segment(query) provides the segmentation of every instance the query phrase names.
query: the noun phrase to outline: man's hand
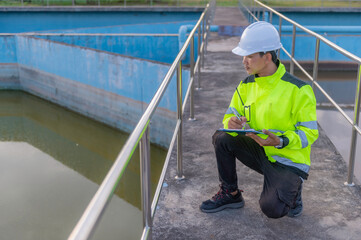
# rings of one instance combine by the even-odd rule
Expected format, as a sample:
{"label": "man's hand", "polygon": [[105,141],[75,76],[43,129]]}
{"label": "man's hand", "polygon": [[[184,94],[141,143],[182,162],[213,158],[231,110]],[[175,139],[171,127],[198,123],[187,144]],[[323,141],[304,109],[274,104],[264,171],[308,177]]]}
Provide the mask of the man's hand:
{"label": "man's hand", "polygon": [[233,116],[234,117],[231,117],[228,123],[228,128],[231,129],[242,129],[244,125],[247,121],[246,117],[240,117],[241,120],[240,121],[237,117]]}
{"label": "man's hand", "polygon": [[252,133],[248,133],[245,135],[251,138],[257,142],[260,146],[276,146],[280,144],[280,139],[276,135],[269,131],[265,129],[262,130],[263,133],[268,135],[269,136],[265,139],[260,138],[258,135]]}

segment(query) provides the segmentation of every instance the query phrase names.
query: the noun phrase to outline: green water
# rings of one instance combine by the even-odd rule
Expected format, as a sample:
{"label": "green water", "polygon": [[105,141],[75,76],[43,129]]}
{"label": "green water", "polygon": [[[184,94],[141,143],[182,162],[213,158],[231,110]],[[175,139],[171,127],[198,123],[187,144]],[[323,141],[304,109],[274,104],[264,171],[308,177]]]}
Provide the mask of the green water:
{"label": "green water", "polygon": [[[0,219],[0,239],[66,239],[79,219],[116,158],[128,135],[122,132],[92,120],[36,97],[19,91],[0,91],[0,188],[1,192],[0,205],[1,212]],[[139,239],[142,231],[142,216],[140,208],[139,154],[138,150],[126,170],[98,229],[93,239]],[[152,144],[151,149],[152,188],[154,192],[166,154],[165,150]]]}

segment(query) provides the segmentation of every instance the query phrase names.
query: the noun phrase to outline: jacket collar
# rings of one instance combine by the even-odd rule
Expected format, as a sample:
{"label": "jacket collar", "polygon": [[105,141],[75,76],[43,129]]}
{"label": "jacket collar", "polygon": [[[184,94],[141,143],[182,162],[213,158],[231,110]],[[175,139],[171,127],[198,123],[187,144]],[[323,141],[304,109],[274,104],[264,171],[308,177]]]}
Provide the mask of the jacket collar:
{"label": "jacket collar", "polygon": [[255,82],[261,87],[267,87],[265,88],[271,87],[278,83],[278,82],[282,77],[285,74],[286,70],[283,64],[278,60],[277,62],[278,66],[277,70],[276,71],[273,75],[262,77],[257,76],[259,75],[254,75],[255,79]]}

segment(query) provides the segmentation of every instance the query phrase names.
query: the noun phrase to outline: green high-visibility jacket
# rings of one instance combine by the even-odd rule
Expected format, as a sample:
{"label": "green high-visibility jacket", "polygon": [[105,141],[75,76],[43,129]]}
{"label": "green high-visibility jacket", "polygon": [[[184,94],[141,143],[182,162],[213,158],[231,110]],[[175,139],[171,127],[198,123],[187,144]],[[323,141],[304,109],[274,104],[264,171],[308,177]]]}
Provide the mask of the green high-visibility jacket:
{"label": "green high-visibility jacket", "polygon": [[[273,146],[264,146],[264,150],[270,162],[276,162],[296,168],[308,174],[310,166],[310,156],[311,146],[318,137],[317,119],[316,112],[316,100],[311,86],[286,72],[284,65],[278,62],[278,69],[273,75],[264,77],[259,77],[255,74],[250,76],[240,83],[232,98],[229,108],[226,113],[223,120],[224,128],[228,129],[228,123],[230,118],[235,115],[235,111],[248,119],[250,128],[257,130],[267,129],[275,134],[284,138],[287,145],[280,149],[278,149]],[[264,139],[269,136],[262,134],[257,134]],[[236,133],[230,133],[231,135],[236,136]]]}

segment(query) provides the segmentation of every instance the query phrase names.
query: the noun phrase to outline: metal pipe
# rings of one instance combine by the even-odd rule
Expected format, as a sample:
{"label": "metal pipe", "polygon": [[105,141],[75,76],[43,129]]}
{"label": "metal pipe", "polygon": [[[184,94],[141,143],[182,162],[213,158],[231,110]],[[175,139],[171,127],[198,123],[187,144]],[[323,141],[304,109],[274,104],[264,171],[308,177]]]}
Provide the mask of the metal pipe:
{"label": "metal pipe", "polygon": [[[355,128],[353,127],[352,132],[351,140],[350,153],[349,163],[348,170],[348,178],[346,183],[344,183],[348,186],[354,186],[353,180],[354,170],[355,160],[357,141],[357,132]],[[353,125],[354,126],[358,126],[359,124],[360,109],[361,93],[361,65],[359,65],[358,68],[358,77],[357,81],[358,83],[356,91],[355,103],[354,112],[354,120]]]}
{"label": "metal pipe", "polygon": [[[292,46],[291,55],[293,59],[294,57],[295,49],[295,45],[296,31],[296,27],[297,26],[293,25],[293,29],[292,42]],[[294,63],[295,62],[291,61],[290,66],[290,72],[293,76],[294,72]]]}
{"label": "metal pipe", "polygon": [[269,21],[272,25],[272,19],[273,21],[272,16],[273,18],[273,13],[271,12],[270,11],[269,16],[270,14]]}
{"label": "metal pipe", "polygon": [[148,234],[149,236],[150,231],[149,227],[145,227],[143,230],[142,237],[141,235],[141,240],[147,240],[148,238]]}
{"label": "metal pipe", "polygon": [[177,111],[178,119],[180,122],[180,124],[177,137],[177,174],[176,179],[180,180],[184,178],[183,173],[183,169],[182,148],[182,61],[179,61],[177,72]]}
{"label": "metal pipe", "polygon": [[194,36],[192,36],[192,39],[190,49],[190,63],[191,77],[192,83],[190,87],[190,116],[189,120],[195,120],[194,115],[194,86],[193,82],[194,76],[194,69],[195,71],[194,64]]}
{"label": "metal pipe", "polygon": [[204,68],[204,49],[205,43],[204,45],[205,39],[205,19],[203,19],[202,26],[202,44],[201,53],[202,57],[201,58],[202,68]]}
{"label": "metal pipe", "polygon": [[[279,34],[281,40],[282,28],[282,19],[283,18],[279,17]],[[280,58],[280,54],[281,50],[280,48],[278,51],[278,58]]]}
{"label": "metal pipe", "polygon": [[206,12],[206,27],[205,31],[206,29],[205,34],[205,54],[207,54],[207,49],[208,39],[210,28],[210,13],[208,9]]}
{"label": "metal pipe", "polygon": [[152,228],[151,205],[151,188],[150,181],[151,183],[150,172],[150,150],[149,131],[149,127],[147,127],[140,141],[140,147],[139,145],[140,153],[140,166],[141,174],[140,172],[141,178],[141,197],[142,201],[143,223],[143,227],[149,227],[148,239],[151,239],[152,232]]}
{"label": "metal pipe", "polygon": [[[183,102],[182,110],[183,114],[185,112],[185,108],[187,103],[188,98],[190,98],[191,86],[193,83],[195,78],[191,78],[188,84],[188,87],[186,93],[183,98],[184,101]],[[195,65],[195,67],[198,63],[198,60]]]}
{"label": "metal pipe", "polygon": [[317,81],[318,75],[318,71],[319,55],[320,41],[317,37],[316,41],[315,52],[314,62],[313,71],[313,78],[312,87],[314,90],[314,82]]}
{"label": "metal pipe", "polygon": [[262,16],[262,20],[265,21],[265,9],[263,9]]}
{"label": "metal pipe", "polygon": [[197,86],[196,90],[201,90],[201,60],[200,62],[201,58],[201,25],[199,25],[198,30],[198,55],[197,57],[199,60],[197,75],[198,79],[198,88]]}
{"label": "metal pipe", "polygon": [[156,191],[155,192],[152,204],[152,217],[154,217],[154,216],[161,191],[162,187],[165,177],[168,167],[170,158],[172,153],[171,149],[173,149],[175,142],[176,138],[177,140],[178,130],[181,122],[179,121],[177,121],[174,133],[173,134],[169,147],[170,150],[167,153],[167,157],[166,155],[165,161],[159,180]]}

